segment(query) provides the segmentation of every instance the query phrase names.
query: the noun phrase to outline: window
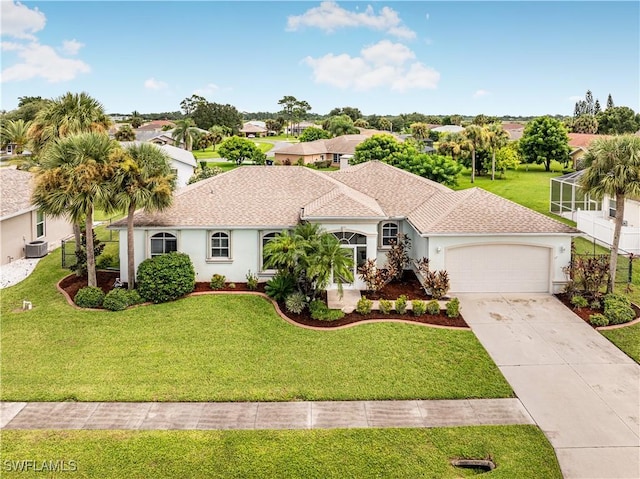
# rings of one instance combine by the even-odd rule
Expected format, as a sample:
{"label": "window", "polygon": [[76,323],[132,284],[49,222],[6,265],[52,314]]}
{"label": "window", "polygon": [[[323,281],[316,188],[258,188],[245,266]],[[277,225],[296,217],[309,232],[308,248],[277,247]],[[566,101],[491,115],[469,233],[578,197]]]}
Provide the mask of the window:
{"label": "window", "polygon": [[159,255],[171,252],[177,251],[177,239],[175,235],[166,232],[162,232],[153,235],[150,241],[150,245],[151,257],[159,256]]}
{"label": "window", "polygon": [[340,162],[340,154],[334,153],[333,156],[333,160],[332,158],[333,163],[339,164]]}
{"label": "window", "polygon": [[261,242],[261,265],[260,269],[265,272],[265,268],[264,266],[266,258],[265,257],[264,248],[268,242],[274,239],[279,233],[277,232],[268,232],[270,233],[265,233],[262,235]]}
{"label": "window", "polygon": [[229,233],[225,232],[214,232],[211,236],[211,258],[215,259],[218,258],[230,258],[230,238]]}
{"label": "window", "polygon": [[381,230],[381,246],[390,246],[392,240],[397,242],[397,235],[399,231],[398,224],[393,222],[382,223]]}
{"label": "window", "polygon": [[39,238],[45,236],[45,216],[43,212],[38,211],[37,213],[36,224],[36,237]]}
{"label": "window", "polygon": [[610,217],[614,218],[616,215],[616,200],[614,199],[609,199],[609,217]]}

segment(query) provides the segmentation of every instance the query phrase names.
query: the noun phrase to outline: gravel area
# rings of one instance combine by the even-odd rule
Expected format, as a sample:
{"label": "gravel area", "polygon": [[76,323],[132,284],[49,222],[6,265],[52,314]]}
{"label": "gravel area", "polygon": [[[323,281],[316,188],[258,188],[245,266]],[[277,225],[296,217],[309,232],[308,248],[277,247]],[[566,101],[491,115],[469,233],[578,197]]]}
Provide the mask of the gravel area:
{"label": "gravel area", "polygon": [[20,259],[4,265],[0,266],[0,289],[15,285],[30,275],[34,269],[40,258],[35,258],[33,259]]}

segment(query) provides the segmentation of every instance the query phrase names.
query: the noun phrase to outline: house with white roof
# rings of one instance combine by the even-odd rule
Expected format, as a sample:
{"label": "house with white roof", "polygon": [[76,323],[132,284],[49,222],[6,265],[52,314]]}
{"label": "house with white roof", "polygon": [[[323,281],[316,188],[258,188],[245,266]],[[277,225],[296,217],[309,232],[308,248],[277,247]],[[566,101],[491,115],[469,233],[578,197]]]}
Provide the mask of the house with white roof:
{"label": "house with white roof", "polygon": [[[194,264],[198,281],[209,281],[214,273],[225,275],[228,281],[241,282],[250,270],[266,282],[275,272],[264,267],[263,247],[279,233],[305,221],[316,223],[335,235],[354,256],[354,270],[368,259],[376,259],[380,267],[384,265],[386,252],[398,233],[406,233],[412,243],[411,258],[427,257],[433,270],[446,269],[450,275],[452,292],[559,292],[567,279],[562,269],[570,263],[571,238],[578,233],[575,229],[515,203],[478,188],[457,191],[381,162],[372,161],[335,171],[323,172],[300,166],[243,166],[184,188],[176,194],[172,207],[161,213],[136,212],[134,217],[136,266],[146,258],[173,251],[188,253]],[[109,226],[120,231],[121,258],[126,257],[126,220],[121,220]],[[356,275],[350,288],[363,289],[365,285]],[[126,261],[121,261],[121,279],[127,280]]]}
{"label": "house with white roof", "polygon": [[[170,158],[170,168],[177,178],[176,184],[177,188],[181,188],[187,185],[189,180],[194,173],[197,166],[196,160],[192,152],[167,144],[152,143],[161,150],[165,152]],[[133,144],[141,144],[140,140],[133,142],[119,142],[124,147]]]}

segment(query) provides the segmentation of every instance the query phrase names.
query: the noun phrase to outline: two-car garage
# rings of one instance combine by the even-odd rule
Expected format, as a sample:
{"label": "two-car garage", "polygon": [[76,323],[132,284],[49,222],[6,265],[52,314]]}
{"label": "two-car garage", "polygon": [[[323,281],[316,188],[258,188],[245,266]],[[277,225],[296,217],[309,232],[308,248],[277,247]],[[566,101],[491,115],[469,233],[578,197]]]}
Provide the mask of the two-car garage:
{"label": "two-car garage", "polygon": [[478,244],[455,246],[449,246],[443,250],[445,267],[449,274],[452,292],[526,292],[535,293],[551,291],[552,285],[551,269],[553,248],[547,246],[498,243],[494,244]]}

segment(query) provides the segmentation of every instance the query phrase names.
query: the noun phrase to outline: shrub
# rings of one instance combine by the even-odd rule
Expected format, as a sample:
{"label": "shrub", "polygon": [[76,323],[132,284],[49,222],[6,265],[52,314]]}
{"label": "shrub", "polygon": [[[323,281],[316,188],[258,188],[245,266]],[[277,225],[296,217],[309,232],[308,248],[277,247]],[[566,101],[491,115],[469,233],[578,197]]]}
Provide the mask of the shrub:
{"label": "shrub", "polygon": [[446,305],[446,311],[447,317],[451,318],[455,318],[459,317],[459,309],[460,307],[458,298],[452,298]]}
{"label": "shrub", "polygon": [[604,300],[604,314],[611,325],[622,324],[630,321],[635,318],[635,312],[631,306],[630,300],[625,296],[614,294],[608,294]]}
{"label": "shrub", "polygon": [[401,280],[405,267],[410,260],[408,252],[411,248],[411,241],[405,233],[397,233],[397,240],[390,240],[390,249],[386,252],[388,274],[390,275],[392,280]]}
{"label": "shrub", "polygon": [[414,316],[420,316],[425,314],[426,310],[426,304],[424,301],[418,300],[413,300],[412,303],[412,309]]}
{"label": "shrub", "polygon": [[426,305],[426,312],[431,315],[438,315],[440,312],[440,306],[437,300],[430,300]]}
{"label": "shrub", "polygon": [[433,272],[429,271],[425,273],[424,277],[425,281],[425,286],[429,291],[432,297],[437,300],[443,298],[448,292],[450,287],[450,283],[447,271],[443,270]]}
{"label": "shrub", "polygon": [[600,300],[596,299],[595,299],[591,301],[590,305],[589,305],[591,309],[595,310],[599,310],[602,308],[602,304]]}
{"label": "shrub", "polygon": [[305,164],[304,158],[301,157],[296,161],[296,165],[299,166],[304,166]]}
{"label": "shrub", "polygon": [[144,302],[144,299],[142,298],[137,290],[129,290],[128,292],[127,290],[128,298],[128,304],[131,305],[135,305],[140,304]]}
{"label": "shrub", "polygon": [[574,295],[571,299],[571,303],[577,308],[583,308],[587,306],[588,306],[588,300],[584,297],[580,295]]}
{"label": "shrub", "polygon": [[365,297],[366,296],[362,296],[358,301],[356,308],[356,310],[359,314],[366,315],[371,313],[373,302]]}
{"label": "shrub", "polygon": [[309,305],[309,309],[311,313],[311,317],[316,320],[327,321],[334,321],[343,318],[344,314],[341,310],[329,309],[323,301],[319,300],[313,300]]}
{"label": "shrub", "polygon": [[155,303],[160,303],[174,300],[193,291],[195,284],[195,273],[193,265],[189,256],[183,253],[172,252],[154,257],[143,261],[138,268],[137,280],[138,292],[143,299]]}
{"label": "shrub", "polygon": [[214,274],[211,279],[210,282],[210,288],[213,290],[219,290],[224,288],[226,280],[226,276],[219,274]]}
{"label": "shrub", "polygon": [[287,311],[292,313],[299,314],[303,311],[306,306],[306,298],[304,294],[300,292],[295,292],[286,297],[285,304]]}
{"label": "shrub", "polygon": [[113,255],[108,253],[103,253],[97,258],[96,263],[96,268],[99,269],[106,269],[114,265],[115,263],[115,259]]}
{"label": "shrub", "polygon": [[393,304],[392,302],[388,300],[383,299],[379,301],[379,308],[381,313],[384,314],[390,314],[390,313],[393,308]]}
{"label": "shrub", "polygon": [[256,290],[258,287],[258,276],[255,274],[253,274],[250,269],[246,275],[247,284],[247,288],[252,291]]}
{"label": "shrub", "polygon": [[111,311],[121,311],[127,308],[130,304],[130,296],[127,290],[120,288],[110,290],[104,298],[103,307]]}
{"label": "shrub", "polygon": [[228,284],[228,287],[231,289],[236,289],[236,284],[233,282],[232,282]]}
{"label": "shrub", "polygon": [[376,265],[376,260],[372,259],[368,259],[358,270],[360,278],[367,284],[367,291],[376,292],[382,289],[392,278],[388,269],[379,269]]}
{"label": "shrub", "polygon": [[320,161],[316,161],[312,164],[317,168],[319,169],[322,168],[327,168],[331,166],[331,160],[321,160]]}
{"label": "shrub", "polygon": [[395,309],[397,313],[402,315],[406,313],[407,305],[407,297],[404,295],[402,295],[396,299],[395,304]]}
{"label": "shrub", "polygon": [[593,314],[589,316],[589,323],[596,327],[600,327],[609,325],[609,321],[605,315],[598,313],[597,314]]}
{"label": "shrub", "polygon": [[294,291],[295,282],[291,275],[281,271],[280,271],[265,284],[265,291],[268,296],[277,301],[285,301],[287,297]]}
{"label": "shrub", "polygon": [[605,255],[587,257],[579,256],[575,256],[572,266],[572,278],[575,283],[575,288],[588,294],[589,295],[597,294],[603,286],[607,283],[609,275],[609,257]]}
{"label": "shrub", "polygon": [[105,295],[101,288],[95,287],[85,287],[80,289],[76,294],[74,301],[77,306],[85,308],[99,308],[102,306]]}

